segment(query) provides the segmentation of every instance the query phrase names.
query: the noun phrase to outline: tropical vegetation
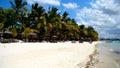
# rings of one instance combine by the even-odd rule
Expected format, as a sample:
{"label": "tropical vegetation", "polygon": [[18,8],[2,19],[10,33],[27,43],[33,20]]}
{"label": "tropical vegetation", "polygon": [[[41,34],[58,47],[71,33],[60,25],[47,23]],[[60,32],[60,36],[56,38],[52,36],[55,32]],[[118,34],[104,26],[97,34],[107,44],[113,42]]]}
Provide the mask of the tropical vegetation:
{"label": "tropical vegetation", "polygon": [[10,0],[11,8],[7,9],[0,8],[0,32],[3,32],[3,38],[8,38],[8,39],[12,38],[16,39],[20,39],[28,42],[29,41],[47,41],[51,42],[64,41],[69,41],[67,40],[73,41],[71,40],[78,41],[95,41],[99,39],[98,36],[98,34],[92,26],[85,27],[84,25],[78,25],[76,21],[74,19],[70,18],[68,13],[66,11],[62,14],[61,14],[57,11],[60,11],[55,7],[50,7],[47,12],[47,10],[46,10],[41,6],[37,3],[36,3],[31,6],[31,10],[28,10],[26,6],[27,6],[27,2],[23,2],[22,0],[14,0],[14,2],[11,2]]}

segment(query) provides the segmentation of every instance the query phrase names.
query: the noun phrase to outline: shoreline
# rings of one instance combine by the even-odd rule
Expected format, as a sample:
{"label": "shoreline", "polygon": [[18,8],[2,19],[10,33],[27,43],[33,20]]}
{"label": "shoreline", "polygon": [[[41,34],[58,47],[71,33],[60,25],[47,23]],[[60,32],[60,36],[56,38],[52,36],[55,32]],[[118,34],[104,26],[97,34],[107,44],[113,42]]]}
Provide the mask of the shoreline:
{"label": "shoreline", "polygon": [[85,66],[87,66],[84,68],[90,68],[94,66],[95,64],[99,62],[98,57],[98,48],[96,43],[95,48],[95,49],[93,53],[89,55],[89,60]]}
{"label": "shoreline", "polygon": [[[119,57],[116,57],[114,53],[111,52],[111,48],[110,50],[109,47],[104,46],[103,44],[100,44],[96,47],[98,48],[97,52],[99,53],[95,56],[97,56],[97,59],[95,59],[99,61],[91,67],[94,68],[119,68],[120,67],[120,63],[115,62],[118,60],[115,60]],[[118,62],[120,60],[119,58]]]}
{"label": "shoreline", "polygon": [[77,43],[79,42],[75,43],[67,42],[63,43],[59,42],[61,43],[16,43],[4,44],[0,44],[0,68],[9,68],[7,67],[12,68],[39,68],[37,67],[42,68],[75,68],[73,67],[80,68],[85,68],[88,61],[89,61],[90,55],[93,55],[93,53],[95,50],[95,45],[99,42],[94,42],[91,44],[87,42],[81,43]]}

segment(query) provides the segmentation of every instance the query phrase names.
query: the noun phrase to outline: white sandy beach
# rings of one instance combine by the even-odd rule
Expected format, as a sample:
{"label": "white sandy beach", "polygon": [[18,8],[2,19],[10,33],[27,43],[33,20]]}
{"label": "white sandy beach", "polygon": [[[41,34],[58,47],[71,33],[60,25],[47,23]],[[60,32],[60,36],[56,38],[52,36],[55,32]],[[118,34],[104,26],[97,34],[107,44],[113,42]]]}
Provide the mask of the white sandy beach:
{"label": "white sandy beach", "polygon": [[97,42],[95,42],[91,44],[87,43],[88,42],[82,43],[78,43],[78,42],[76,43],[66,42],[64,43],[13,43],[1,44],[0,42],[0,68],[85,68],[86,63],[89,61],[89,55],[90,55],[94,52],[95,48],[95,44],[97,44]]}

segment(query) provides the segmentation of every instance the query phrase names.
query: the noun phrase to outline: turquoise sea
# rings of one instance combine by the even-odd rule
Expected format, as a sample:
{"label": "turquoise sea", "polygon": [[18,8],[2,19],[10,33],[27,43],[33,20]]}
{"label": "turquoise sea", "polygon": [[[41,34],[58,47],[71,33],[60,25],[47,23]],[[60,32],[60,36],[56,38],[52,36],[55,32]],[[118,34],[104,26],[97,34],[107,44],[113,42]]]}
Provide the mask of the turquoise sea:
{"label": "turquoise sea", "polygon": [[111,52],[116,54],[116,55],[120,56],[120,41],[106,41],[103,43],[101,44],[109,48],[109,52],[110,50]]}

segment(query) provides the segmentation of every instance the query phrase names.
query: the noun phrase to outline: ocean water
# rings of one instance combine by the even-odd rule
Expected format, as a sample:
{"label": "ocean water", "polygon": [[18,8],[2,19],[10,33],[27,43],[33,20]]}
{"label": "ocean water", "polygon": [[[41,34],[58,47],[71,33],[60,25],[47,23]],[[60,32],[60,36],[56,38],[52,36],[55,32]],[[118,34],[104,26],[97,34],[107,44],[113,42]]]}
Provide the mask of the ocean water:
{"label": "ocean water", "polygon": [[98,49],[98,59],[97,57],[98,61],[94,66],[93,68],[120,68],[120,41],[103,41],[103,42],[97,45]]}
{"label": "ocean water", "polygon": [[120,41],[104,41],[101,45],[106,47],[106,51],[107,51],[111,54],[108,56],[112,58],[109,58],[113,60],[110,62],[115,62],[115,65],[118,66],[114,68],[120,68]]}
{"label": "ocean water", "polygon": [[106,41],[103,43],[101,44],[109,48],[109,52],[110,50],[111,52],[116,54],[116,55],[120,56],[120,41]]}

